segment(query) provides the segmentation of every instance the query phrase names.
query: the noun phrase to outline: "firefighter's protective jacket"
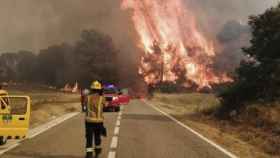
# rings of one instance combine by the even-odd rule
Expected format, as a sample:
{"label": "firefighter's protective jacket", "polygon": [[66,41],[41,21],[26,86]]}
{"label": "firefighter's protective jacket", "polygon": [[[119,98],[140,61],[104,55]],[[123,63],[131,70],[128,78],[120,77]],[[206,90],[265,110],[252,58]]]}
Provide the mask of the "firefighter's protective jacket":
{"label": "firefighter's protective jacket", "polygon": [[91,94],[86,98],[88,99],[87,104],[86,118],[86,122],[97,123],[102,123],[104,120],[103,111],[103,107],[105,103],[105,99],[104,97],[97,94]]}

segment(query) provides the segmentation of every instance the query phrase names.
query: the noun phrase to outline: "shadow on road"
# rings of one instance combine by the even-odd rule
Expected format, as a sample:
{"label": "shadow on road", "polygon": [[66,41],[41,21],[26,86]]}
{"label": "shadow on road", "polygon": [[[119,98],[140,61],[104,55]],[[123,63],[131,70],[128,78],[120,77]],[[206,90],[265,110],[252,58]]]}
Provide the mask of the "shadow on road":
{"label": "shadow on road", "polygon": [[132,120],[143,120],[158,121],[162,121],[166,122],[167,121],[172,121],[168,118],[160,115],[156,115],[142,114],[123,114],[123,119]]}
{"label": "shadow on road", "polygon": [[84,156],[80,156],[64,155],[53,155],[45,153],[39,153],[31,152],[33,153],[19,152],[12,152],[7,155],[9,156],[19,157],[34,158],[84,158]]}

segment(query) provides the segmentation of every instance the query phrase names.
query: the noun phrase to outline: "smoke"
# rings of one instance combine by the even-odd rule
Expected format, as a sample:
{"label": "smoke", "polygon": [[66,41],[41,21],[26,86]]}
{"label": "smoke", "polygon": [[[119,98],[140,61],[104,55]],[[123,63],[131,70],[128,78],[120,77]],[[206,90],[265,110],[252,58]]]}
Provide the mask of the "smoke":
{"label": "smoke", "polygon": [[243,53],[241,48],[242,48],[249,45],[250,35],[250,28],[247,24],[243,24],[235,20],[231,20],[233,21],[228,21],[223,27],[217,36],[217,39],[222,46],[219,53],[218,54],[215,58],[214,64],[215,70],[220,71],[225,71],[229,73],[230,73],[234,72],[236,67],[240,66],[240,61],[246,58]]}
{"label": "smoke", "polygon": [[20,49],[24,49],[31,50],[36,52],[40,49],[45,48],[51,45],[66,42],[72,43],[79,39],[80,33],[83,29],[93,28],[109,34],[113,37],[118,45],[125,42],[129,41],[130,36],[129,31],[129,20],[124,13],[119,10],[119,1],[107,0],[99,1],[85,0],[81,1],[73,0],[51,0],[47,1],[29,0],[22,1],[14,0],[1,0],[0,11],[0,52],[7,51],[16,51]]}
{"label": "smoke", "polygon": [[29,50],[33,52],[38,53],[40,49],[44,49],[50,46],[66,42],[67,43],[74,44],[80,37],[81,31],[87,29],[94,29],[110,35],[113,39],[115,44],[120,51],[119,56],[121,66],[120,70],[126,78],[131,78],[135,76],[137,72],[136,62],[138,57],[133,53],[137,50],[134,42],[135,36],[133,28],[128,14],[120,10],[120,2],[113,0],[101,0],[103,1],[89,0],[78,1],[76,0],[50,0],[46,1],[30,0],[21,1],[15,0],[1,0],[0,7],[0,53],[7,52],[16,52],[20,50]]}
{"label": "smoke", "polygon": [[[0,52],[7,51],[15,51],[21,49],[31,50],[36,52],[40,49],[45,48],[50,45],[66,42],[75,42],[79,37],[81,30],[89,28],[95,28],[111,35],[116,43],[123,49],[130,51],[134,51],[133,43],[131,39],[135,37],[135,33],[128,13],[120,10],[120,1],[112,0],[105,0],[99,1],[85,0],[81,1],[73,0],[51,0],[47,1],[29,0],[22,1],[14,0],[1,0],[0,11]],[[196,13],[202,28],[210,32],[217,34],[222,28],[224,24],[231,20],[237,20],[246,23],[248,15],[262,13],[266,9],[276,4],[278,0],[234,0],[230,1],[218,0],[184,0],[190,4]]]}
{"label": "smoke", "polygon": [[[73,0],[51,0],[47,1],[29,0],[22,1],[14,0],[1,0],[0,11],[0,52],[7,51],[14,51],[22,49],[37,51],[50,45],[65,42],[73,42],[79,38],[80,31],[87,28],[94,28],[105,32],[111,34],[117,43],[127,49],[127,45],[131,45],[131,37],[135,38],[134,31],[130,20],[126,12],[120,10],[120,1],[112,0],[105,0],[99,1],[85,0],[81,1]],[[262,12],[266,9],[276,4],[278,0],[233,0],[229,1],[221,0],[184,0],[192,6],[197,14],[202,27],[210,32],[218,33],[225,23],[230,20],[236,20],[246,22],[248,16],[252,14],[257,14]]]}
{"label": "smoke", "polygon": [[221,0],[184,0],[187,4],[192,6],[193,10],[196,14],[201,28],[209,37],[216,40],[219,44],[218,49],[216,50],[218,54],[215,58],[214,65],[214,69],[218,71],[234,72],[235,68],[239,66],[241,60],[245,58],[241,49],[249,45],[250,35],[250,28],[247,24],[249,15],[257,15],[263,13],[267,9],[271,7],[276,6],[279,0],[233,0],[229,1]]}
{"label": "smoke", "polygon": [[267,9],[271,7],[276,5],[280,1],[278,0],[226,0],[228,1],[222,0],[185,0],[187,4],[188,2],[194,9],[194,10],[198,16],[197,18],[199,19],[204,29],[207,29],[212,32],[218,33],[219,31],[223,26],[223,25],[229,21],[234,20],[239,21],[243,23],[247,23],[248,18],[250,15],[254,15],[259,14],[263,12]]}
{"label": "smoke", "polygon": [[[122,65],[120,70],[123,78],[132,85],[135,81],[132,79],[136,77],[138,60],[139,62],[137,44],[137,35],[132,22],[128,11],[124,11],[120,9],[121,0],[84,0],[80,1],[76,0],[50,0],[46,1],[32,0],[26,0],[22,1],[16,0],[1,0],[0,7],[0,53],[5,52],[14,52],[22,49],[37,52],[41,49],[46,48],[51,45],[62,43],[66,42],[72,44],[78,39],[82,30],[92,28],[103,32],[112,36],[115,43],[120,51],[119,60]],[[232,36],[226,30],[222,30],[229,21],[235,21],[239,23],[246,23],[249,15],[254,14],[258,14],[277,3],[277,0],[233,0],[229,1],[221,0],[184,0],[188,5],[192,7],[197,16],[201,29],[205,31],[210,37],[215,38],[219,36],[227,35]],[[224,54],[230,54],[217,59],[217,61],[226,60],[231,55],[235,55],[232,46],[235,45],[234,50],[239,49],[243,43],[238,44],[231,44],[243,35],[239,35],[229,42],[221,41],[226,47],[220,51]]]}

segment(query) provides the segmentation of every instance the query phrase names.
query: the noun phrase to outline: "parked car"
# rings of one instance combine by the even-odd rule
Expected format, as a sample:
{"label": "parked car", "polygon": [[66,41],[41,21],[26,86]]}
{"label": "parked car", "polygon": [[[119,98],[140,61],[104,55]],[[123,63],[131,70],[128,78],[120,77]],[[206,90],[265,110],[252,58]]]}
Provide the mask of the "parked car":
{"label": "parked car", "polygon": [[118,97],[118,101],[121,105],[125,105],[129,104],[130,100],[130,95],[129,97],[128,90],[126,89],[122,89],[124,90],[120,90],[119,93]]}
{"label": "parked car", "polygon": [[104,111],[116,111],[114,112],[120,111],[120,107],[121,105],[119,101],[119,92],[117,88],[115,86],[111,85],[109,86],[105,86],[104,89],[104,94],[105,98],[108,103],[108,104],[105,108],[104,106]]}

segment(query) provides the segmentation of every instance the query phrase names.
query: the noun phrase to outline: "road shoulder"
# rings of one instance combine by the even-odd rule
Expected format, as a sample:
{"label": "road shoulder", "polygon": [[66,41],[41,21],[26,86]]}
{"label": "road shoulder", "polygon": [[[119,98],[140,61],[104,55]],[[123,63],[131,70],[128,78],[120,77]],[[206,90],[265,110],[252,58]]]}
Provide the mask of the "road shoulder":
{"label": "road shoulder", "polygon": [[177,112],[179,107],[174,105],[162,103],[157,101],[147,101],[152,104],[156,107],[175,118],[184,124],[190,127],[196,131],[197,131],[209,139],[213,141],[227,149],[239,157],[243,157],[266,158],[270,158],[272,157],[264,153],[260,152],[253,146],[243,141],[233,134],[227,132],[227,131],[223,130],[222,131],[223,127],[216,128],[212,123],[201,118],[195,117],[195,116],[191,114],[187,114],[179,113]]}

